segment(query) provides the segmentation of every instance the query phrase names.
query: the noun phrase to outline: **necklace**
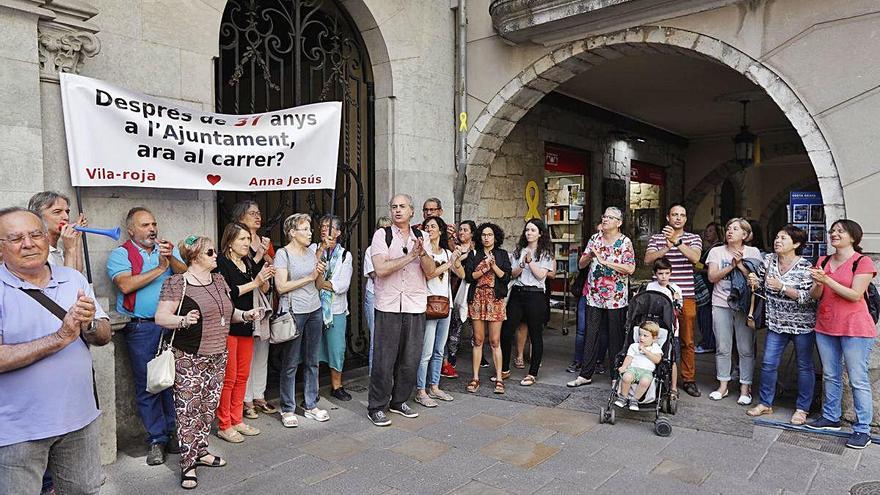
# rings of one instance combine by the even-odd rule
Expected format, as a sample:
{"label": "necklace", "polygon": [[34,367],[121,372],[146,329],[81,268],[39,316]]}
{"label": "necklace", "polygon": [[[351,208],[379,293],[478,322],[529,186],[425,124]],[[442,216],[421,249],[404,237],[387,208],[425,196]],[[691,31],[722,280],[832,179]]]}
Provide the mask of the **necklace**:
{"label": "necklace", "polygon": [[[216,304],[220,315],[220,324],[223,329],[226,325],[224,309],[223,297],[218,288],[217,285],[210,282],[206,283],[198,278],[192,271],[187,272],[204,287],[206,292]],[[209,286],[214,287],[217,297],[207,288]]]}

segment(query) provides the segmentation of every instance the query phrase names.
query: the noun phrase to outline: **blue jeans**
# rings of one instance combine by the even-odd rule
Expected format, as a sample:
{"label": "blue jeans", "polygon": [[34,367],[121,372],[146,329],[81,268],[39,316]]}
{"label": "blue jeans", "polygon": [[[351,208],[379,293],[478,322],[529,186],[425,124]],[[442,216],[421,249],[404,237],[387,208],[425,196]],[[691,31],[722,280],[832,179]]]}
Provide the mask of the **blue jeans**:
{"label": "blue jeans", "polygon": [[282,369],[280,375],[280,385],[281,407],[282,412],[294,412],[296,408],[295,394],[296,382],[296,374],[300,363],[304,364],[303,378],[304,382],[304,399],[305,409],[309,410],[316,407],[318,391],[318,377],[319,351],[322,339],[323,319],[321,309],[309,313],[293,315],[297,326],[302,332],[299,338],[281,344],[285,347],[282,352]]}
{"label": "blue jeans", "polygon": [[582,296],[578,299],[577,312],[576,336],[574,357],[573,361],[580,364],[583,360],[584,343],[586,327],[586,298]]}
{"label": "blue jeans", "polygon": [[[438,385],[440,381],[440,376],[446,342],[447,340],[451,317],[447,316],[446,318],[437,320],[426,320],[425,327],[425,331],[420,363],[417,372],[417,389],[425,389],[426,385],[426,380],[428,385]],[[430,363],[430,378],[428,378],[429,365]]]}
{"label": "blue jeans", "polygon": [[368,326],[370,338],[369,347],[369,362],[368,360],[369,368],[367,369],[372,369],[374,335],[375,319],[374,303],[375,299],[374,293],[369,291],[365,291],[364,302],[364,314],[367,326]]}
{"label": "blue jeans", "polygon": [[698,324],[702,338],[700,345],[703,349],[715,349],[716,347],[715,337],[713,328],[712,311],[712,305],[698,306],[697,315]]}
{"label": "blue jeans", "polygon": [[61,435],[38,440],[27,441],[0,447],[0,490],[5,494],[26,494],[40,493],[43,478],[47,468],[53,475],[55,488],[60,493],[96,494],[100,491],[102,476],[100,458],[99,435],[99,418],[83,428]]}
{"label": "blue jeans", "polygon": [[798,391],[796,408],[808,412],[812,401],[815,383],[815,379],[812,352],[815,341],[815,332],[803,334],[779,333],[772,331],[767,331],[761,373],[759,396],[760,403],[772,407],[775,394],[778,371],[778,367],[787,344],[793,341],[798,371],[797,375]]}
{"label": "blue jeans", "polygon": [[152,394],[146,391],[146,385],[147,363],[155,357],[160,339],[164,332],[163,328],[151,321],[139,321],[135,320],[127,324],[125,328],[125,335],[135,387],[136,403],[138,411],[148,435],[149,443],[167,443],[170,434],[176,430],[176,417],[173,400],[172,387],[157,394]]}
{"label": "blue jeans", "polygon": [[822,413],[824,418],[830,421],[839,421],[841,416],[841,408],[843,361],[848,372],[856,415],[856,422],[853,426],[853,431],[861,433],[870,433],[870,425],[873,415],[872,392],[868,369],[869,356],[875,340],[871,337],[848,337],[832,336],[816,333],[816,340],[823,367],[823,378],[825,389],[825,397]]}

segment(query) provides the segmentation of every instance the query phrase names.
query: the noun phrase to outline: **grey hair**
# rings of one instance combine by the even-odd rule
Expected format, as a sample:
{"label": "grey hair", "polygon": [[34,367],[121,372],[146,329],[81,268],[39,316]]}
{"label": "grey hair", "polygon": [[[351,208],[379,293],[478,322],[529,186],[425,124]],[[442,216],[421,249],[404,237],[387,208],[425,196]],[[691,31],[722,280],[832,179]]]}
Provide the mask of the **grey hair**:
{"label": "grey hair", "polygon": [[137,213],[144,212],[150,213],[152,215],[151,211],[145,207],[138,206],[130,209],[126,215],[125,224],[126,228],[130,230],[131,229],[134,217]]}
{"label": "grey hair", "polygon": [[288,239],[292,239],[292,236],[290,235],[290,231],[296,229],[300,224],[305,223],[311,224],[311,219],[310,215],[302,213],[296,213],[289,216],[285,219],[283,224],[284,232]]}
{"label": "grey hair", "polygon": [[408,194],[403,193],[400,193],[393,195],[388,204],[390,209],[393,203],[393,199],[397,197],[401,197],[405,198],[408,202],[409,205],[412,209],[414,202],[412,197]]}
{"label": "grey hair", "polygon": [[243,200],[237,203],[233,206],[231,216],[232,216],[231,221],[234,222],[240,222],[244,217],[251,206],[256,206],[259,210],[259,206],[256,201],[247,199],[249,200]]}
{"label": "grey hair", "polygon": [[605,209],[605,212],[609,212],[609,211],[614,213],[619,217],[622,222],[623,220],[623,214],[621,210],[617,207],[613,206],[610,206]]}
{"label": "grey hair", "polygon": [[329,222],[334,229],[341,231],[342,229],[342,223],[341,218],[335,215],[325,214],[320,218],[319,223],[320,226],[323,226],[324,224]]}
{"label": "grey hair", "polygon": [[431,197],[427,199],[426,199],[423,205],[428,204],[426,203],[432,202],[436,204],[438,209],[442,209],[442,203],[440,199],[435,197]]}
{"label": "grey hair", "polygon": [[377,219],[376,228],[377,230],[381,228],[388,227],[392,225],[392,223],[391,219],[387,216],[381,216]]}
{"label": "grey hair", "polygon": [[33,195],[29,200],[27,209],[35,213],[39,216],[41,216],[43,210],[50,207],[59,199],[63,199],[67,202],[68,206],[71,204],[69,197],[60,193],[53,191],[43,191]]}
{"label": "grey hair", "polygon": [[0,209],[0,219],[2,219],[6,216],[16,213],[22,212],[31,214],[37,217],[42,227],[43,232],[47,232],[47,227],[40,214],[29,209],[17,206],[13,206]]}

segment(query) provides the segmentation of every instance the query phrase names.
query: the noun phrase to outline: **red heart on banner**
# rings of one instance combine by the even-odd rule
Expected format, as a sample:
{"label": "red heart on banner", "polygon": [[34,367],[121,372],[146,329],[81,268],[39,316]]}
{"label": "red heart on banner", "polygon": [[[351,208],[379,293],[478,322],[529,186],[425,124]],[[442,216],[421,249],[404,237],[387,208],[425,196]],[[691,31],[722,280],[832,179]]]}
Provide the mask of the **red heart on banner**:
{"label": "red heart on banner", "polygon": [[206,178],[208,182],[212,185],[215,185],[221,180],[221,176],[219,175],[208,174]]}

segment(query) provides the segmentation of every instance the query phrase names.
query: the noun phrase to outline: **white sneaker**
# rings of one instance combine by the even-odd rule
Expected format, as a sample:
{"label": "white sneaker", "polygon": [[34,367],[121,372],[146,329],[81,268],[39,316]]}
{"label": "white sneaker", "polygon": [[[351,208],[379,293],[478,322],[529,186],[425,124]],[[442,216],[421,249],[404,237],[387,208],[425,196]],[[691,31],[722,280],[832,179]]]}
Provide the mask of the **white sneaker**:
{"label": "white sneaker", "polygon": [[581,376],[579,376],[574,380],[570,381],[566,383],[567,387],[578,387],[589,384],[593,381],[590,379],[585,378]]}
{"label": "white sneaker", "polygon": [[298,426],[298,420],[296,417],[295,413],[291,412],[281,412],[281,418],[283,426],[289,428],[294,428]]}
{"label": "white sneaker", "polygon": [[629,402],[629,410],[634,411],[638,411],[640,410],[638,402],[636,399],[631,399]]}
{"label": "white sneaker", "polygon": [[743,394],[745,395],[740,395],[740,396],[736,402],[740,405],[750,405],[752,402],[752,396],[749,394]]}
{"label": "white sneaker", "polygon": [[327,422],[330,418],[329,413],[325,410],[316,407],[309,410],[305,410],[304,415],[307,418],[312,419],[319,422]]}
{"label": "white sneaker", "polygon": [[614,405],[621,408],[626,407],[627,403],[626,399],[622,397],[619,397],[618,399],[614,401]]}

